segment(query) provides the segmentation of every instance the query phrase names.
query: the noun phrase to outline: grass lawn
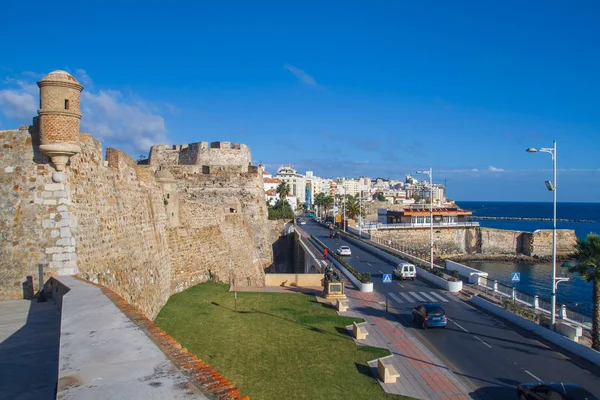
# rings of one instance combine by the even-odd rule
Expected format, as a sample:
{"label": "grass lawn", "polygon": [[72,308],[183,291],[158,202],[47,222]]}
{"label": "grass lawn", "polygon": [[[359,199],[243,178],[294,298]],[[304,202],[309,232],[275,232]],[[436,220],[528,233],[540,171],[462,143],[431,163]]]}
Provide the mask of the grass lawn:
{"label": "grass lawn", "polygon": [[243,395],[249,395],[252,400],[311,399],[406,399],[384,393],[365,362],[389,354],[387,349],[357,346],[345,330],[345,326],[358,319],[338,316],[333,308],[317,302],[314,296],[296,293],[237,293],[237,312],[234,311],[234,294],[228,291],[228,285],[206,282],[190,288],[171,297],[155,319],[155,323],[201,359],[212,366],[240,388]]}

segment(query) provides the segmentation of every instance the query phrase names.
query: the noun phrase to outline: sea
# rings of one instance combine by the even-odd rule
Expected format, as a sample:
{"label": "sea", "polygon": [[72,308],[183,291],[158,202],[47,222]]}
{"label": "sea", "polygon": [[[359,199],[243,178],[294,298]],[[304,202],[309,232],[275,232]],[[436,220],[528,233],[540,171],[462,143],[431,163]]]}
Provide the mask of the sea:
{"label": "sea", "polygon": [[[479,220],[481,227],[532,232],[538,229],[552,229],[553,202],[495,202],[473,201],[455,201],[461,209],[472,211],[474,216],[532,218],[551,218],[547,221],[517,220]],[[475,262],[469,261],[464,264],[488,273],[490,278],[511,286],[514,285],[510,278],[512,272],[520,272],[521,281],[515,284],[517,289],[530,294],[536,294],[541,298],[550,299],[552,267],[551,263],[519,263],[496,261],[485,261]],[[575,231],[577,237],[583,239],[590,233],[600,234],[600,203],[559,203],[557,205],[557,220],[566,219],[572,221],[580,221],[585,220],[593,222],[557,222],[557,229],[571,229]],[[590,315],[592,311],[592,284],[584,281],[576,274],[568,274],[570,281],[559,283],[557,291],[557,305],[564,304],[568,307]],[[568,272],[557,263],[557,276],[565,276]]]}

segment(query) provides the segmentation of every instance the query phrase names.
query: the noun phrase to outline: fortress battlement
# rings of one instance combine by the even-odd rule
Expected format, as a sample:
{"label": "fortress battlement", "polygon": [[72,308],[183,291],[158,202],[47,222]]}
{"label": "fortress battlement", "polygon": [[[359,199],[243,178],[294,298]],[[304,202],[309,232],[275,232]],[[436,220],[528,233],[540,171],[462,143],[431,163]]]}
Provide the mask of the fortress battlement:
{"label": "fortress battlement", "polygon": [[163,145],[153,145],[150,151],[148,165],[194,165],[215,166],[246,167],[251,164],[250,148],[245,144],[225,142],[198,142],[187,144]]}

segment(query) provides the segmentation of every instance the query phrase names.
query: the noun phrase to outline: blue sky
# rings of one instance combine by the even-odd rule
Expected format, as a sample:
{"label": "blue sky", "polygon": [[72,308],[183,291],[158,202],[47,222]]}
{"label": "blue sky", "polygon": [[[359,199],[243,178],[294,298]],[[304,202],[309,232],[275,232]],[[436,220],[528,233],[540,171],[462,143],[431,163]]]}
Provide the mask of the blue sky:
{"label": "blue sky", "polygon": [[525,154],[526,147],[551,147],[554,139],[558,144],[558,201],[600,202],[600,51],[600,4],[596,1],[473,1],[406,1],[282,2],[278,1],[114,2],[9,2],[3,5],[3,36],[0,63],[0,130],[28,124],[36,113],[38,100],[36,80],[51,70],[64,69],[75,75],[84,86],[82,130],[91,133],[106,146],[121,148],[136,158],[154,143],[184,143],[200,141],[233,141],[249,144],[255,163],[263,162],[272,173],[283,162],[325,177],[366,175],[398,179],[419,169],[433,167],[435,183],[447,182],[449,197],[460,200],[552,201],[543,181],[551,178],[552,166],[550,154]]}

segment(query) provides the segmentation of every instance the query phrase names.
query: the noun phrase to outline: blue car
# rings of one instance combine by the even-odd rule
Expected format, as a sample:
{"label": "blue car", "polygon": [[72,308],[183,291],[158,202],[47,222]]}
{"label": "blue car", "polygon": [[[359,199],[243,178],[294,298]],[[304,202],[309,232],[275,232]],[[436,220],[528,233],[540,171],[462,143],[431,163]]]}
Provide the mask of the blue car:
{"label": "blue car", "polygon": [[443,308],[437,303],[424,303],[415,307],[412,311],[413,322],[420,324],[423,329],[426,329],[430,327],[440,327],[445,328],[447,325],[447,317],[445,312]]}

